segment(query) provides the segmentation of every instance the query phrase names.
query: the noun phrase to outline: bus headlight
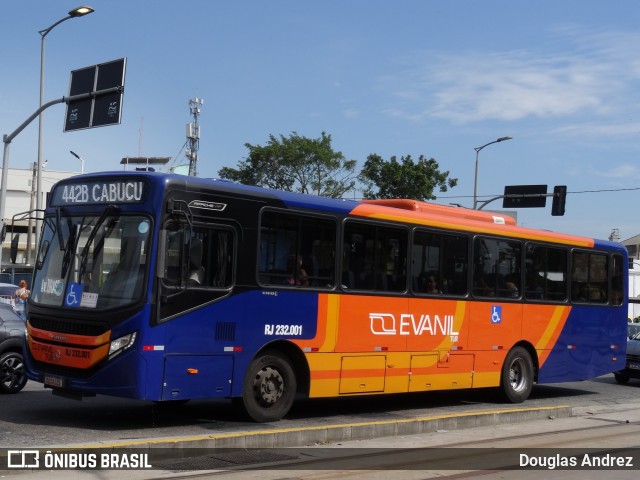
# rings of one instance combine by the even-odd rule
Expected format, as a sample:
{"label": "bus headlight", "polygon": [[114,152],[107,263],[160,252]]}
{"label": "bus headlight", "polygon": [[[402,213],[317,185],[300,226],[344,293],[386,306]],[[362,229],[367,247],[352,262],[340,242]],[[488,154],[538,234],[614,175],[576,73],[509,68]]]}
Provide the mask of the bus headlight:
{"label": "bus headlight", "polygon": [[136,332],[128,334],[111,341],[109,351],[109,357],[110,359],[124,351],[129,348],[134,344],[136,337]]}

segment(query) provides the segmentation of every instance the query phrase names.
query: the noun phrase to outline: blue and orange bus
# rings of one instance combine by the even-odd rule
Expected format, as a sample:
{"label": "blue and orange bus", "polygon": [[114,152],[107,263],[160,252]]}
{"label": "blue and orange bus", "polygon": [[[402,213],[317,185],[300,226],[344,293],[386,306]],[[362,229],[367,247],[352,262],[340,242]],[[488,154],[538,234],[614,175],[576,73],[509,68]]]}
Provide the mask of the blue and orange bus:
{"label": "blue and orange bus", "polygon": [[113,172],[78,176],[56,183],[47,202],[28,310],[26,368],[28,377],[63,395],[81,397],[99,394],[155,401],[181,401],[204,398],[229,398],[256,422],[276,421],[286,415],[298,393],[312,398],[493,387],[509,402],[523,402],[535,384],[591,379],[624,368],[627,314],[627,255],[621,244],[519,227],[511,218],[496,214],[407,200],[360,201],[319,197],[240,185],[231,182],[149,172]]}

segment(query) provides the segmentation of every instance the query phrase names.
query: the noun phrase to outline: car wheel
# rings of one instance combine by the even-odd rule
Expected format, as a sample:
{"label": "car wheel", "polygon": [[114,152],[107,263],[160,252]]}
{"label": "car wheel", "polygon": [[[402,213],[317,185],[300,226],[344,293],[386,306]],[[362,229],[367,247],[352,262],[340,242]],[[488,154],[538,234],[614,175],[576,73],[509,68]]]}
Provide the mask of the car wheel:
{"label": "car wheel", "polygon": [[630,378],[629,376],[622,374],[616,373],[615,372],[614,377],[617,383],[622,384],[626,384],[629,382]]}
{"label": "car wheel", "polygon": [[6,352],[0,356],[0,393],[4,393],[8,394],[12,393],[16,393],[23,389],[27,382],[27,378],[24,372],[24,366],[22,354],[15,352]]}

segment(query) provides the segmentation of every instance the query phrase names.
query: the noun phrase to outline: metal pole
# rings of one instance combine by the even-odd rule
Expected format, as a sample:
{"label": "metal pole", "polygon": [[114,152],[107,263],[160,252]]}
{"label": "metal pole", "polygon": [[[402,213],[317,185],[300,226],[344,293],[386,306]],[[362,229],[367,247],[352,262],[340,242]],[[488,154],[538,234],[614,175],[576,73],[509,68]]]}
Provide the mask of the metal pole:
{"label": "metal pole", "polygon": [[84,174],[84,160],[78,155],[75,152],[71,151],[70,152],[71,154],[79,160],[81,161],[81,174]]}
{"label": "metal pole", "polygon": [[63,22],[72,18],[80,17],[91,13],[94,11],[91,7],[81,6],[68,12],[67,16],[59,20],[47,28],[38,32],[41,36],[40,82],[40,95],[39,102],[40,112],[39,116],[38,139],[37,166],[36,199],[36,223],[35,242],[38,246],[41,226],[40,212],[42,209],[42,141],[43,119],[42,115],[44,96],[44,79],[45,57],[45,38],[48,33],[58,25]]}
{"label": "metal pole", "polygon": [[474,185],[473,204],[473,208],[475,211],[477,204],[477,190],[478,174],[479,152],[482,148],[475,148],[476,152],[475,166]]}
{"label": "metal pole", "polygon": [[[27,264],[31,264],[32,255],[31,242],[32,235],[33,225],[32,215],[30,213],[28,221],[27,244],[27,251],[26,249],[27,257]],[[35,185],[37,170],[37,164],[33,161],[32,170],[32,186],[30,196],[30,204],[29,211],[32,212],[34,208],[35,198]]]}
{"label": "metal pole", "polygon": [[[0,227],[4,231],[6,231],[4,222],[6,206],[7,175],[8,169],[9,150],[10,140],[6,140],[9,137],[5,134],[3,137],[4,146],[3,153],[3,159],[0,192]],[[3,251],[2,247],[5,239],[0,238],[0,272],[2,269],[2,257]]]}
{"label": "metal pole", "polygon": [[504,136],[506,137],[501,137],[497,139],[479,147],[475,147],[474,149],[476,152],[475,168],[474,183],[474,191],[473,210],[477,209],[477,190],[478,170],[479,152],[484,148],[492,144],[512,139],[514,137],[508,136]]}
{"label": "metal pole", "polygon": [[[41,209],[41,200],[42,184],[41,180],[42,174],[42,142],[43,120],[43,113],[41,112],[38,118],[38,139],[37,162],[36,185],[36,210]],[[51,30],[46,30],[44,33],[40,32],[41,36],[40,76],[40,81],[39,106],[42,107],[44,96],[44,76],[45,54],[45,40],[46,34]],[[35,242],[38,246],[40,225],[38,213],[36,211],[36,223]]]}

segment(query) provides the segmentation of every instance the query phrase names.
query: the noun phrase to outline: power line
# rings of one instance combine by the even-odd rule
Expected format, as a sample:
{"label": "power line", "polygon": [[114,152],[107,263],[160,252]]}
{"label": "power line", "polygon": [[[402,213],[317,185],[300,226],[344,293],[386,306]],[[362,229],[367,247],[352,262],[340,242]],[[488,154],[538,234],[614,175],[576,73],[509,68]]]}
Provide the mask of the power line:
{"label": "power line", "polygon": [[[640,187],[634,187],[632,188],[604,189],[594,190],[572,191],[567,191],[567,194],[576,194],[599,193],[622,192],[625,191],[636,191],[640,190]],[[472,195],[446,196],[438,195],[437,198],[440,199],[454,199],[473,198]],[[478,196],[478,198],[492,198],[499,195],[495,194],[491,195]]]}

